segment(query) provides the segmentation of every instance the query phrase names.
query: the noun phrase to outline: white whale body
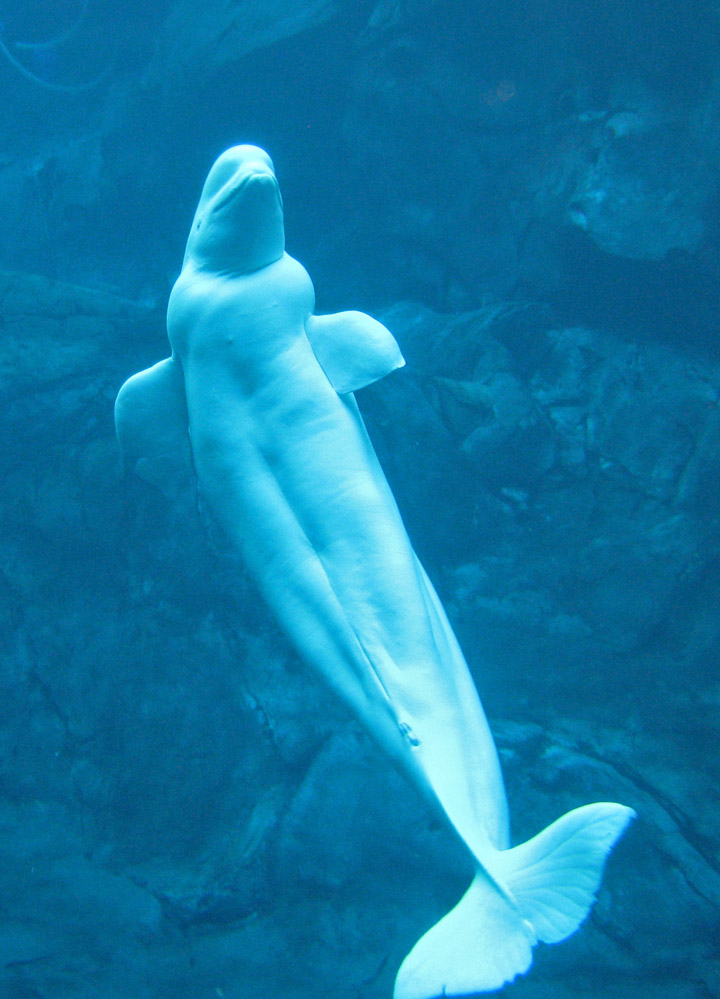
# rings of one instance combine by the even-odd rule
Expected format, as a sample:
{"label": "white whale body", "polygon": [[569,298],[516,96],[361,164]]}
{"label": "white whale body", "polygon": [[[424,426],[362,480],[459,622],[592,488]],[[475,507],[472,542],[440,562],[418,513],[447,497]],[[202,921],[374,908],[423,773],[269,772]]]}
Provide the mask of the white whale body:
{"label": "white whale body", "polygon": [[395,999],[431,999],[496,990],[530,967],[535,943],[561,941],[578,929],[593,902],[606,857],[634,813],[618,803],[594,803],[569,812],[531,840],[511,849],[505,792],[493,739],[467,666],[443,608],[413,550],[352,394],[405,363],[393,336],[380,323],[357,311],[314,317],[314,290],[306,270],[285,252],[282,203],[272,163],[264,150],[236,145],[218,158],[206,181],[189,236],[183,267],[170,296],[167,327],[173,356],[127,381],[116,402],[116,425],[123,452],[142,474],[164,459],[188,430],[197,481],[211,513],[243,556],[265,598],[302,657],[347,701],[380,745],[439,810],[464,843],[475,868],[475,877],[459,904],[424,935],[403,962],[396,979]]}

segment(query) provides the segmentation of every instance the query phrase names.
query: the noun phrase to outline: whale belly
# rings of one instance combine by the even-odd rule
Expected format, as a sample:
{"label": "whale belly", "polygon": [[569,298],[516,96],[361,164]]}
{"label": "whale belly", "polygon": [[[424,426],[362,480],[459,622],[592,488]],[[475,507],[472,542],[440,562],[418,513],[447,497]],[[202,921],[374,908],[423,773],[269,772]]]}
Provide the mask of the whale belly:
{"label": "whale belly", "polygon": [[[191,431],[199,482],[218,521],[240,548],[266,599],[301,655],[349,702],[383,745],[428,787],[477,857],[490,845],[505,846],[508,836],[505,797],[496,751],[475,687],[442,607],[418,561],[352,395],[339,397],[320,373],[304,403],[288,396],[275,392],[275,405],[238,402],[222,427],[214,428],[190,406]],[[397,750],[397,732],[402,734],[402,751]]]}

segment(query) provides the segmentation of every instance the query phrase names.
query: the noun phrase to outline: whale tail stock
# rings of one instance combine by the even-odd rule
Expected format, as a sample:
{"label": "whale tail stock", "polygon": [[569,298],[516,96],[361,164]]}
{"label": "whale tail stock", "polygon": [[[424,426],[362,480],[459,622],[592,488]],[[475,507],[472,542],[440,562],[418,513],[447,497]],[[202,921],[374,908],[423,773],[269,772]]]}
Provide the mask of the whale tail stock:
{"label": "whale tail stock", "polygon": [[494,991],[528,970],[532,962],[532,947],[538,942],[555,943],[567,938],[580,926],[593,904],[608,854],[635,813],[630,808],[614,803],[596,803],[569,811],[528,842],[504,851],[494,851],[489,862],[485,861],[461,901],[420,939],[403,962],[396,979],[394,999],[434,999],[445,996],[461,996]]}

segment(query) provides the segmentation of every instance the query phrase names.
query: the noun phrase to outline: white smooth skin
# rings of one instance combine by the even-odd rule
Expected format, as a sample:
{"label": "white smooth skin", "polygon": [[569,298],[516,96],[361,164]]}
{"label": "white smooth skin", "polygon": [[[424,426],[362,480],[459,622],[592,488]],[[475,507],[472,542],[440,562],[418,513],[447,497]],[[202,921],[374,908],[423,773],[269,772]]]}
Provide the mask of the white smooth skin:
{"label": "white smooth skin", "polygon": [[[193,457],[200,487],[215,517],[241,552],[285,630],[303,656],[353,706],[372,733],[424,791],[435,798],[476,855],[488,845],[508,845],[507,807],[495,748],[470,675],[444,613],[412,549],[392,495],[373,450],[352,393],[339,395],[319,362],[308,337],[314,303],[313,286],[304,268],[284,251],[281,201],[270,159],[256,147],[236,147],[223,154],[208,178],[189,238],[183,269],[171,295],[167,316],[170,342],[184,374]],[[363,335],[356,312],[353,337]]]}

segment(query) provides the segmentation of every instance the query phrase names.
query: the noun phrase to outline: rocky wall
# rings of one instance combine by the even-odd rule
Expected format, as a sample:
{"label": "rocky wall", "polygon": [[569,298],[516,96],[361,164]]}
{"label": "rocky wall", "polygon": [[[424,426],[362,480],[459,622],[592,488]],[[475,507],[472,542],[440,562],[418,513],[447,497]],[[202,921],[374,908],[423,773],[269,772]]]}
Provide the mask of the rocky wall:
{"label": "rocky wall", "polygon": [[[324,688],[296,661],[186,479],[163,492],[122,473],[113,436],[112,399],[124,377],[165,354],[161,314],[109,296],[22,275],[4,274],[0,299],[7,344],[3,391],[10,404],[2,448],[0,738],[0,991],[10,999],[106,996],[110,999],[217,996],[253,999],[262,991],[293,999],[336,995],[389,996],[394,969],[413,942],[463,891],[469,870],[457,846]],[[524,839],[567,808],[595,799],[618,799],[636,808],[640,817],[614,854],[593,916],[571,942],[539,951],[533,973],[512,988],[519,995],[706,999],[717,992],[718,854],[716,802],[717,680],[717,368],[697,355],[619,340],[592,329],[560,328],[542,308],[510,306],[446,316],[404,303],[382,315],[404,346],[408,368],[361,394],[360,402],[415,539],[454,620],[491,718],[507,779],[515,840]]]}

